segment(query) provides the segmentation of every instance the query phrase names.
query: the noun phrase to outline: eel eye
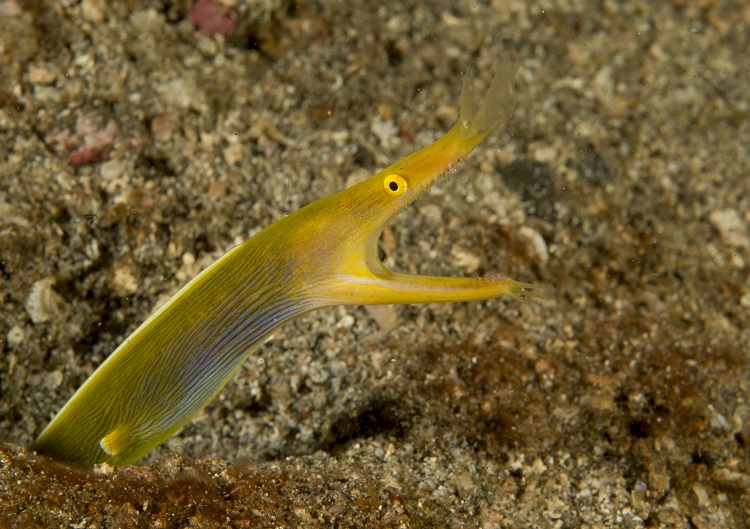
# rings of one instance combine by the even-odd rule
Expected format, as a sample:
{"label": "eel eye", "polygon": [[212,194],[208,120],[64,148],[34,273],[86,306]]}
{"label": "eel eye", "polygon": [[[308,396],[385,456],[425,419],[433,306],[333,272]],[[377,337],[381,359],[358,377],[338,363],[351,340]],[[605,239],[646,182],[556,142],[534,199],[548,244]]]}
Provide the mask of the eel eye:
{"label": "eel eye", "polygon": [[384,181],[384,187],[387,193],[392,196],[399,196],[405,192],[407,188],[407,182],[404,178],[399,175],[395,174],[387,175]]}

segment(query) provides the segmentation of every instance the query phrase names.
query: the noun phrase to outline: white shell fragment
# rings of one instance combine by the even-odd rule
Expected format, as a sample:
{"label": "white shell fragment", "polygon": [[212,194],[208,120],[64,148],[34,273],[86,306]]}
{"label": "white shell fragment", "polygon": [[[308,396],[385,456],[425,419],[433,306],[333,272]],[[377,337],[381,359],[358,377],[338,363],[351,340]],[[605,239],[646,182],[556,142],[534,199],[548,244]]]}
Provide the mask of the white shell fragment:
{"label": "white shell fragment", "polygon": [[523,226],[519,228],[518,233],[519,238],[526,244],[526,249],[529,255],[537,264],[542,265],[546,264],[549,259],[549,251],[546,243],[542,235],[536,230],[528,226]]}
{"label": "white shell fragment", "polygon": [[722,210],[715,210],[709,216],[710,222],[718,232],[721,239],[727,245],[738,248],[750,248],[750,232],[739,213],[734,209],[726,209]]}
{"label": "white shell fragment", "polygon": [[62,297],[56,292],[52,288],[55,282],[54,278],[48,277],[34,283],[25,303],[25,308],[29,315],[33,323],[37,324],[51,321],[60,317],[65,311],[66,304]]}

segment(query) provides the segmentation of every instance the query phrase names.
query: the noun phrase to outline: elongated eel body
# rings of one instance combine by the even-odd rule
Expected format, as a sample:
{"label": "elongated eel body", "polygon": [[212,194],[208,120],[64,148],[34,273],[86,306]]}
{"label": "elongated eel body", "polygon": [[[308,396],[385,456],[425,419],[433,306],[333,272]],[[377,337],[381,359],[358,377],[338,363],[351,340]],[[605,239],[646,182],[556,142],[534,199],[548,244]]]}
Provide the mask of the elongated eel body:
{"label": "elongated eel body", "polygon": [[531,286],[508,278],[463,278],[410,275],[389,271],[378,258],[377,245],[383,228],[441,175],[469,154],[493,130],[511,116],[515,103],[513,88],[514,67],[504,61],[480,106],[475,106],[467,75],[462,92],[459,120],[444,137],[352,187],[315,202],[279,220],[223,256],[185,286],[126,339],[86,381],[34,442],[32,449],[87,466],[99,463],[124,464],[136,461],[191,420],[216,396],[244,361],[279,326],[304,313],[329,305],[472,301],[507,295],[517,298],[535,294]]}

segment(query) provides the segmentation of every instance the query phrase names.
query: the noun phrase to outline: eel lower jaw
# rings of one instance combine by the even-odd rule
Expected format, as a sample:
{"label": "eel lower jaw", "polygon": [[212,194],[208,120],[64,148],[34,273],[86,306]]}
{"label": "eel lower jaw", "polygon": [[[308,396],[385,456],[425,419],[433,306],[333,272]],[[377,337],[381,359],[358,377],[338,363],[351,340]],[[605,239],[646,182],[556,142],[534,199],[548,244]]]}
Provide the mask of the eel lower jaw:
{"label": "eel lower jaw", "polygon": [[372,238],[368,240],[362,252],[349,258],[327,277],[323,279],[316,289],[316,297],[324,305],[349,304],[394,304],[473,301],[490,299],[506,295],[520,300],[535,296],[535,291],[532,285],[503,277],[491,277],[487,278],[432,276],[400,273],[389,270],[377,257],[377,239]]}

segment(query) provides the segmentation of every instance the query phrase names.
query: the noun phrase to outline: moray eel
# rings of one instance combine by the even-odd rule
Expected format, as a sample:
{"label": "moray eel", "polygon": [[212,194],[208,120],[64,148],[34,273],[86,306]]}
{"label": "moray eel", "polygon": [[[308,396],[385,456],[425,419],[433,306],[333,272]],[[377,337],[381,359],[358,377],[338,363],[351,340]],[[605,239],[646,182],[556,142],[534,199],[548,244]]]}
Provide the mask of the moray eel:
{"label": "moray eel", "polygon": [[497,127],[511,116],[515,105],[513,82],[516,68],[506,61],[501,65],[481,105],[475,105],[468,76],[464,79],[458,121],[442,138],[350,188],[318,200],[268,226],[240,246],[234,248],[192,280],[140,326],[99,367],[65,405],[31,446],[34,450],[89,467],[104,462],[115,465],[133,463],[188,423],[214,398],[253,351],[278,327],[302,314],[322,307],[340,304],[392,304],[483,300],[505,295],[520,299],[536,293],[531,285],[504,278],[433,277],[398,273],[387,269],[378,257],[378,238],[386,225],[448,170],[464,158]]}

